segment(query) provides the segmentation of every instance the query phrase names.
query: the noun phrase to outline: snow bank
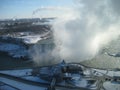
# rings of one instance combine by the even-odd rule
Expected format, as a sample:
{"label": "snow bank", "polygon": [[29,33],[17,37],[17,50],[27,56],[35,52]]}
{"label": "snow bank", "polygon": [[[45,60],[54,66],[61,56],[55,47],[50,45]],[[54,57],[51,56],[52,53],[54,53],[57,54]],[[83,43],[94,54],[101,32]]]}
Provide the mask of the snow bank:
{"label": "snow bank", "polygon": [[17,37],[22,39],[24,43],[29,44],[34,44],[38,42],[40,39],[41,41],[41,36],[39,35],[29,35],[29,36]]}
{"label": "snow bank", "polygon": [[0,51],[7,52],[9,52],[7,53],[15,58],[25,57],[28,53],[28,52],[25,47],[24,47],[20,45],[9,43],[0,43]]}

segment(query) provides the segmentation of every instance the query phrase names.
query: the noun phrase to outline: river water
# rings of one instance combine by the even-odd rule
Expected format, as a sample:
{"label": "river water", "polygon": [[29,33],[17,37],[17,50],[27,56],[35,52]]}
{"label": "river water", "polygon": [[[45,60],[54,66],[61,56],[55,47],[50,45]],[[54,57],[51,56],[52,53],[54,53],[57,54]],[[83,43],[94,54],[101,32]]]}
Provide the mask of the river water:
{"label": "river water", "polygon": [[[118,38],[118,39],[113,41],[106,46],[104,47],[103,52],[98,55],[91,60],[87,61],[84,62],[85,65],[98,68],[102,68],[113,69],[120,68],[120,38]],[[118,56],[114,57],[115,56],[111,56],[105,53],[113,54],[114,55],[118,54]]]}
{"label": "river water", "polygon": [[[107,54],[105,53],[107,52],[111,54],[114,54],[119,53],[120,49],[119,44],[120,46],[120,39],[116,39],[118,40],[113,41],[103,49],[103,52],[98,55],[91,60],[87,60],[82,62],[81,63],[87,66],[92,67],[106,69],[113,69],[120,68],[120,57],[114,57]],[[38,59],[40,58],[41,59],[39,60],[43,62],[39,62],[39,64],[36,64],[34,61],[34,59],[32,62],[26,61],[22,59],[18,59],[12,58],[13,57],[7,55],[6,53],[2,52],[0,52],[0,67],[1,71],[3,69],[13,69],[26,68],[38,66],[50,65],[58,63],[54,61],[55,60],[50,60],[51,58],[45,58],[46,57],[48,57],[46,54],[46,56],[44,55],[44,58],[41,58],[40,57],[42,57],[41,56],[37,58]],[[46,51],[46,53],[48,48],[50,51],[49,46],[51,49],[51,45],[50,45],[45,41],[44,43],[43,41],[41,45],[40,42],[37,46],[37,49],[39,49],[38,45],[40,45],[40,47],[42,51]],[[49,59],[46,61],[42,59]],[[39,53],[36,53],[32,55],[38,54]],[[49,61],[50,62],[46,62],[48,61]],[[59,63],[60,61],[57,62]],[[44,44],[45,46],[43,46]],[[41,46],[42,44],[42,47]],[[44,50],[43,48],[44,47]]]}

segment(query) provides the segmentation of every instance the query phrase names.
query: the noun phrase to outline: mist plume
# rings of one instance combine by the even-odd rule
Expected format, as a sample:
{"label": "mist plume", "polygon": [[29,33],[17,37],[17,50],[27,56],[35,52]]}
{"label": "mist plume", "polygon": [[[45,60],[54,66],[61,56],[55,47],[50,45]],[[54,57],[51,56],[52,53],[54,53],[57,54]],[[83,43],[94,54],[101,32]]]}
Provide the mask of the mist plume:
{"label": "mist plume", "polygon": [[119,6],[120,2],[119,0],[77,0],[76,7],[74,7],[71,9],[71,13],[67,14],[64,15],[68,17],[62,17],[56,20],[54,24],[53,23],[54,41],[56,45],[56,49],[53,51],[58,52],[58,55],[60,55],[61,59],[64,59],[69,62],[79,62],[85,60],[89,60],[97,55],[100,51],[103,48],[113,40],[117,39],[120,34],[120,19],[119,14],[120,14],[119,10]]}

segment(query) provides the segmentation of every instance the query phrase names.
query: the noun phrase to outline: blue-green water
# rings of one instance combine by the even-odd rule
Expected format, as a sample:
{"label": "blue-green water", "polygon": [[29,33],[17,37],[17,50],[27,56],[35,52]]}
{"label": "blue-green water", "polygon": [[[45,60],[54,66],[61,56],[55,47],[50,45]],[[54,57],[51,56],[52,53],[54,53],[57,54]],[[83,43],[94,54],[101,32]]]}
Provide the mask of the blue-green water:
{"label": "blue-green water", "polygon": [[92,60],[86,61],[83,63],[86,65],[99,68],[120,68],[120,56],[116,57],[111,56],[105,53],[107,52],[111,54],[119,54],[120,52],[120,38],[118,38],[118,39],[113,41],[106,46],[104,47],[104,51],[100,54],[98,55],[94,58]]}
{"label": "blue-green water", "polygon": [[[93,60],[84,61],[81,63],[87,66],[98,68],[102,68],[107,69],[105,68],[109,69],[109,68],[111,69],[116,68],[120,68],[120,57],[116,57],[110,56],[104,53],[107,52],[108,52],[112,54],[117,53],[119,53],[120,49],[119,44],[120,46],[120,39],[118,39],[114,41],[109,44],[110,45],[105,46],[105,47],[104,51],[92,59]],[[36,66],[36,63],[32,62],[26,62],[25,60],[21,59],[15,59],[7,55],[6,53],[0,52],[0,69],[13,69],[22,68],[26,68],[30,67],[39,66],[39,65],[38,63]],[[40,62],[40,67],[41,65],[44,66],[44,62],[42,63],[41,64]],[[46,43],[46,41],[41,43],[43,44],[42,45]],[[50,62],[53,63],[55,63],[51,60]],[[45,61],[45,60],[40,59],[40,60]],[[43,57],[47,57],[49,56],[45,56]],[[47,63],[49,66],[49,62]],[[47,51],[45,48],[46,52],[47,52]],[[48,57],[47,59],[49,59]],[[39,47],[38,48],[39,50]]]}

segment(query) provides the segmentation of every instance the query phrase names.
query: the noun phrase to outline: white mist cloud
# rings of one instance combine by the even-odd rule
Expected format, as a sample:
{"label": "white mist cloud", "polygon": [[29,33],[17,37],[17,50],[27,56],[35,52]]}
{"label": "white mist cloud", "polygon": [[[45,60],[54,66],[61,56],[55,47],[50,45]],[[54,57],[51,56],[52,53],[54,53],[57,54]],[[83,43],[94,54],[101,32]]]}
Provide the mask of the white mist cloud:
{"label": "white mist cloud", "polygon": [[[56,46],[56,47],[55,51],[59,54],[61,58],[71,62],[79,62],[83,60],[91,59],[92,58],[99,53],[99,52],[105,45],[109,44],[112,40],[117,39],[120,34],[120,26],[119,8],[119,4],[120,4],[119,0],[79,0],[79,5],[72,9],[71,8],[71,13],[69,13],[68,17],[62,17],[56,20],[56,21],[53,26],[54,38]],[[66,13],[63,14],[66,15]]]}
{"label": "white mist cloud", "polygon": [[36,65],[41,66],[47,66],[55,64],[58,64],[60,62],[58,61],[60,60],[56,59],[55,58],[52,54],[53,51],[52,50],[49,46],[49,44],[42,44],[38,42],[38,43],[33,46],[29,49],[29,53],[32,59]]}
{"label": "white mist cloud", "polygon": [[70,13],[71,9],[71,7],[67,7],[53,6],[54,7],[50,6],[46,6],[48,7],[40,6],[42,7],[38,8],[37,9],[33,11],[32,16],[33,18],[33,16],[37,16],[41,18],[42,17],[61,17],[63,13],[67,13],[65,12]]}

